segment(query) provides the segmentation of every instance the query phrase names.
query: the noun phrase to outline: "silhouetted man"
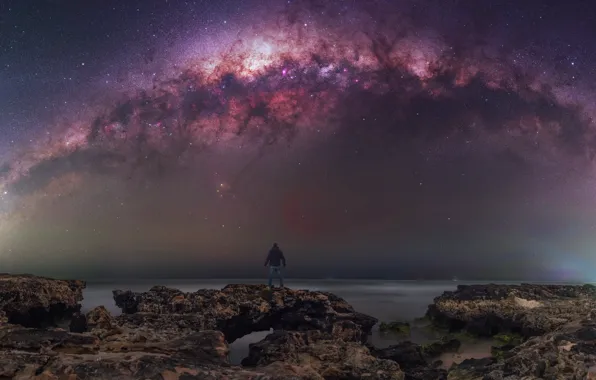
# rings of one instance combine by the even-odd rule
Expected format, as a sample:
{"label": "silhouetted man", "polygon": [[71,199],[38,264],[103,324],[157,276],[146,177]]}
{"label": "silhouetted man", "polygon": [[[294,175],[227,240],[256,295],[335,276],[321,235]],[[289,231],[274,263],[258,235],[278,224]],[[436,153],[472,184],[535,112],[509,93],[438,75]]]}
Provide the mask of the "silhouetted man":
{"label": "silhouetted man", "polygon": [[265,262],[265,266],[269,266],[269,275],[268,284],[271,288],[274,274],[276,274],[280,281],[280,287],[284,287],[283,281],[282,264],[285,269],[286,261],[283,253],[277,244],[278,243],[274,243],[268,254],[267,258]]}

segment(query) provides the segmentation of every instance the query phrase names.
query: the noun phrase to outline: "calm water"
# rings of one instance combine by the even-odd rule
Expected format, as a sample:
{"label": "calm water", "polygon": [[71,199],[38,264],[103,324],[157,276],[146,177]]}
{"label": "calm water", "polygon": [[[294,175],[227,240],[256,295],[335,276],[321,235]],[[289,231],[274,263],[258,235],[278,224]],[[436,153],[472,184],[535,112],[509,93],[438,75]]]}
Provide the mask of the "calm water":
{"label": "calm water", "polygon": [[[286,285],[292,288],[326,291],[334,293],[348,301],[357,311],[368,314],[377,318],[381,321],[411,321],[424,315],[428,305],[432,303],[434,298],[446,291],[456,289],[457,285],[473,283],[446,281],[442,282],[428,281],[390,281],[368,280],[290,280]],[[115,289],[139,291],[145,291],[155,285],[163,285],[189,292],[204,288],[219,289],[230,283],[260,283],[255,280],[145,280],[130,282],[89,282],[84,294],[83,309],[85,311],[102,304],[114,315],[120,314],[120,310],[115,306],[111,291]],[[234,342],[231,346],[231,361],[237,363],[247,355],[249,343],[259,341],[270,332],[259,332],[248,335]],[[375,329],[371,338],[372,343],[380,347],[395,343],[398,338],[381,334]],[[413,328],[411,339],[415,341],[423,342],[434,338],[424,334],[422,329],[418,330]]]}

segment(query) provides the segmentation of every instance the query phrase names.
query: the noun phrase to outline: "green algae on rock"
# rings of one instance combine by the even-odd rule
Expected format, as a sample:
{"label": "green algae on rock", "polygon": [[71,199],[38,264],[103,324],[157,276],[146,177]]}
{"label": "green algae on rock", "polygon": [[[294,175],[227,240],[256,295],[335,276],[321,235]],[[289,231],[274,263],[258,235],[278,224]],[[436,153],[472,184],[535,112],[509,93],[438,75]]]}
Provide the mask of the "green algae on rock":
{"label": "green algae on rock", "polygon": [[385,333],[389,332],[402,335],[409,335],[410,333],[410,324],[407,322],[402,322],[397,321],[393,322],[381,322],[379,326],[380,331]]}
{"label": "green algae on rock", "polygon": [[445,336],[444,338],[438,341],[432,342],[421,346],[422,353],[429,358],[434,358],[439,356],[444,353],[458,352],[461,346],[461,342],[457,339],[450,338]]}
{"label": "green algae on rock", "polygon": [[520,345],[524,340],[524,339],[521,335],[513,333],[503,333],[493,336],[493,338],[497,344],[497,345],[504,346],[511,346],[509,345],[515,346]]}

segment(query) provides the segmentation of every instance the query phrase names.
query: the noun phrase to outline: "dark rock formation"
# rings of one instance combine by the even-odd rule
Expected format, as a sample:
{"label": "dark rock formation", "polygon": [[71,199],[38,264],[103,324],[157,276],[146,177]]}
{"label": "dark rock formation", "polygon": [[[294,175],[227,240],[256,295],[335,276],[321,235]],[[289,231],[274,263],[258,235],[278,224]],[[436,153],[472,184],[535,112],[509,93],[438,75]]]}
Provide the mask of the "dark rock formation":
{"label": "dark rock formation", "polygon": [[13,325],[4,325],[0,330],[0,348],[4,350],[8,349],[34,352],[46,349],[64,352],[69,351],[83,353],[92,353],[97,351],[96,346],[99,342],[96,337],[80,334],[71,333],[62,329],[27,328]]}
{"label": "dark rock formation", "polygon": [[230,343],[241,337],[256,331],[265,331],[271,328],[300,331],[315,330],[331,332],[337,322],[348,321],[358,325],[361,332],[357,340],[364,342],[378,319],[356,312],[345,300],[330,293],[304,290],[294,290],[286,288],[272,290],[264,285],[229,285],[221,290],[202,289],[196,292],[187,293],[161,286],[156,286],[143,293],[114,290],[113,295],[117,305],[125,313],[117,318],[120,325],[132,328],[142,328],[154,330],[163,330],[170,334],[179,334],[191,331],[211,329],[222,331]]}
{"label": "dark rock formation", "polygon": [[[485,375],[490,374],[488,378],[496,380],[502,378],[502,373],[498,372],[493,372],[491,368],[497,361],[493,358],[484,358],[480,359],[468,359],[464,360],[458,365],[450,369],[448,376],[448,380],[469,380],[476,379],[480,380],[485,378]],[[494,376],[496,377],[489,377]]]}
{"label": "dark rock formation", "polygon": [[20,275],[0,274],[0,321],[31,327],[55,326],[65,319],[70,319],[71,315],[80,309],[80,302],[83,298],[82,292],[86,285],[84,281],[57,280],[29,275]]}
{"label": "dark rock formation", "polygon": [[[102,305],[84,315],[78,312],[83,283],[42,279],[30,276],[6,276],[11,285],[4,285],[5,293],[11,296],[2,299],[2,310],[7,313],[9,323],[0,324],[0,378],[35,379],[255,379],[375,379],[402,380],[403,373],[395,361],[376,359],[362,343],[377,320],[358,313],[343,300],[329,293],[297,291],[287,289],[271,291],[261,286],[229,286],[219,291],[206,290],[189,293],[157,286],[145,293],[114,292],[115,300],[128,313],[114,318]],[[251,368],[229,365],[227,336],[232,340],[252,331],[267,330],[273,327],[297,330],[276,332],[251,348],[251,355],[247,361]],[[52,305],[64,305],[64,311],[76,311],[70,318],[69,331],[56,327],[32,328],[27,326],[55,322]],[[44,319],[35,314],[41,309],[45,310]],[[14,286],[20,281],[22,286]]]}
{"label": "dark rock formation", "polygon": [[459,347],[459,341],[454,340],[452,341],[440,341],[424,346],[407,341],[381,349],[371,348],[372,355],[380,359],[388,359],[397,362],[405,373],[405,380],[412,380],[443,379],[447,377],[447,370],[436,368],[432,359],[444,352],[456,351]]}
{"label": "dark rock formation", "polygon": [[[539,378],[574,379],[596,378],[596,314],[593,310],[596,294],[591,287],[547,286],[530,285],[514,286],[494,285],[463,287],[438,297],[428,313],[433,321],[481,335],[501,333],[500,345],[495,349],[493,358],[466,360],[448,370],[439,369],[436,359],[441,353],[459,350],[460,341],[447,339],[422,346],[409,342],[378,349],[362,343],[377,320],[356,312],[344,300],[329,293],[285,289],[273,290],[257,285],[232,285],[220,290],[205,290],[189,293],[163,287],[155,287],[144,293],[114,291],[114,298],[125,313],[115,318],[103,307],[98,307],[83,315],[77,312],[84,282],[61,281],[25,276],[1,276],[0,286],[0,378],[33,379],[227,379],[231,380],[250,379],[272,380],[291,379],[335,380],[346,379],[428,380],[433,379],[468,379],[515,380]],[[252,331],[279,329],[260,342],[250,345],[249,355],[243,362],[244,367],[230,365],[228,343]],[[45,327],[71,311],[70,331],[54,327]],[[515,332],[524,334],[525,342],[521,343]]]}
{"label": "dark rock formation", "polygon": [[80,313],[81,312],[76,312],[71,318],[70,322],[69,327],[70,332],[81,333],[85,332],[88,330],[88,326],[86,316]]}
{"label": "dark rock formation", "polygon": [[389,359],[399,363],[400,367],[407,371],[407,370],[421,367],[427,367],[428,363],[422,351],[422,347],[419,345],[409,341],[407,341],[399,344],[380,349],[372,349],[372,353],[375,357],[383,359]]}
{"label": "dark rock formation", "polygon": [[596,288],[591,286],[537,285],[530,284],[514,285],[460,285],[456,291],[446,293],[434,299],[434,304],[429,306],[427,316],[436,324],[444,326],[453,331],[463,329],[475,335],[482,336],[491,336],[504,332],[513,332],[526,337],[541,335],[551,331],[571,321],[587,317],[591,310],[596,308]]}
{"label": "dark rock formation", "polygon": [[596,379],[596,315],[592,310],[596,304],[596,293],[593,286],[540,285],[524,284],[520,285],[488,285],[460,286],[456,292],[448,292],[435,299],[435,304],[429,307],[429,316],[434,320],[452,327],[463,328],[481,335],[493,335],[497,332],[512,332],[527,337],[521,344],[518,336],[509,334],[500,336],[500,345],[492,348],[494,357],[482,359],[469,359],[449,369],[448,380],[467,379],[515,380],[522,379]]}
{"label": "dark rock formation", "polygon": [[126,334],[111,340],[101,340],[92,335],[71,333],[60,329],[33,329],[10,325],[5,325],[0,330],[0,378],[39,379],[174,379],[183,378],[214,379],[248,379],[260,376],[264,379],[281,379],[285,377],[265,371],[246,371],[238,367],[231,367],[227,361],[228,348],[222,333],[215,331],[203,331],[169,341],[157,342],[133,342],[126,340]]}
{"label": "dark rock formation", "polygon": [[570,323],[550,333],[532,338],[508,352],[508,357],[499,360],[493,359],[487,359],[480,361],[466,361],[450,371],[449,379],[482,379],[486,378],[495,379],[532,379],[537,378],[550,379],[579,379],[594,378],[596,374],[596,320],[579,320]]}
{"label": "dark rock formation", "polygon": [[405,372],[405,380],[446,380],[448,375],[446,370],[434,367],[421,367],[412,369]]}
{"label": "dark rock formation", "polygon": [[276,363],[283,363],[299,367],[302,374],[315,378],[348,379],[359,379],[363,378],[376,379],[403,379],[404,375],[395,361],[375,358],[365,346],[359,343],[338,339],[332,334],[315,331],[277,331],[267,336],[264,340],[250,345],[249,356],[242,361],[242,365],[252,367],[263,367]]}
{"label": "dark rock formation", "polygon": [[444,339],[434,342],[422,346],[422,351],[425,357],[430,359],[435,358],[439,356],[444,353],[456,352],[461,348],[461,343],[459,340],[450,338],[444,338]]}
{"label": "dark rock formation", "polygon": [[[284,364],[276,363],[265,368],[246,370],[229,364],[227,358],[229,351],[224,335],[218,331],[200,331],[165,339],[159,332],[130,330],[117,325],[117,321],[101,306],[92,310],[85,316],[77,316],[84,319],[89,331],[82,334],[69,332],[58,328],[27,328],[19,325],[5,324],[0,327],[0,378],[35,379],[211,379],[227,379],[234,380],[255,379],[272,380],[313,378],[300,375],[300,370]],[[337,328],[335,333],[340,334],[346,329]]]}

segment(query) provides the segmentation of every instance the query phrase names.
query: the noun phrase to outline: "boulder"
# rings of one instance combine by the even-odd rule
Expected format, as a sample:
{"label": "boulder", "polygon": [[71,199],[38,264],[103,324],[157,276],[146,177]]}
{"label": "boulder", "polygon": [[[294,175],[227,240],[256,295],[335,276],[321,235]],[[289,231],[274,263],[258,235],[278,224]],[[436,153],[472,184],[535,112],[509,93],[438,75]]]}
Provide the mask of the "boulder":
{"label": "boulder", "polygon": [[380,349],[373,349],[372,352],[375,357],[383,359],[389,359],[398,363],[400,367],[407,371],[407,370],[420,367],[426,367],[428,363],[422,351],[422,347],[418,344],[408,341]]}
{"label": "boulder", "polygon": [[447,370],[440,369],[430,363],[430,358],[425,354],[423,346],[409,341],[407,341],[381,349],[371,348],[371,354],[380,359],[386,359],[394,361],[401,367],[405,375],[406,380],[444,379],[447,375]]}
{"label": "boulder", "polygon": [[446,327],[451,331],[464,330],[479,336],[491,336],[501,333],[513,332],[526,338],[547,333],[571,321],[585,318],[596,306],[596,288],[592,286],[548,285],[523,284],[519,285],[503,285],[489,284],[487,285],[459,285],[456,291],[449,291],[436,298],[433,304],[428,307],[427,316],[434,324]]}
{"label": "boulder", "polygon": [[422,351],[426,358],[435,358],[439,356],[444,353],[456,352],[461,348],[461,343],[458,339],[448,338],[444,338],[442,339],[422,346]]}
{"label": "boulder", "polygon": [[222,331],[230,344],[239,338],[256,331],[266,331],[272,328],[297,331],[316,330],[331,332],[337,322],[347,321],[359,326],[360,334],[354,338],[361,342],[365,342],[377,319],[357,312],[343,299],[330,293],[304,290],[294,290],[286,288],[272,289],[264,285],[229,285],[220,290],[204,289],[189,293],[161,286],[156,286],[143,293],[115,290],[113,294],[116,305],[122,309],[123,314],[117,317],[118,324],[125,327],[162,331],[167,335],[183,334],[192,331],[212,329]]}
{"label": "boulder", "polygon": [[79,312],[77,312],[72,315],[70,322],[69,327],[70,332],[81,333],[85,332],[88,330],[88,326],[87,322],[86,317],[85,315]]}
{"label": "boulder", "polygon": [[85,316],[86,322],[90,329],[113,330],[116,326],[115,322],[112,316],[107,309],[103,306],[98,306],[89,311]]}
{"label": "boulder", "polygon": [[64,320],[68,320],[76,312],[80,309],[80,302],[83,298],[82,292],[86,285],[84,281],[72,280],[59,280],[29,275],[20,275],[0,274],[0,322],[22,325],[28,327],[34,327],[55,326]]}

